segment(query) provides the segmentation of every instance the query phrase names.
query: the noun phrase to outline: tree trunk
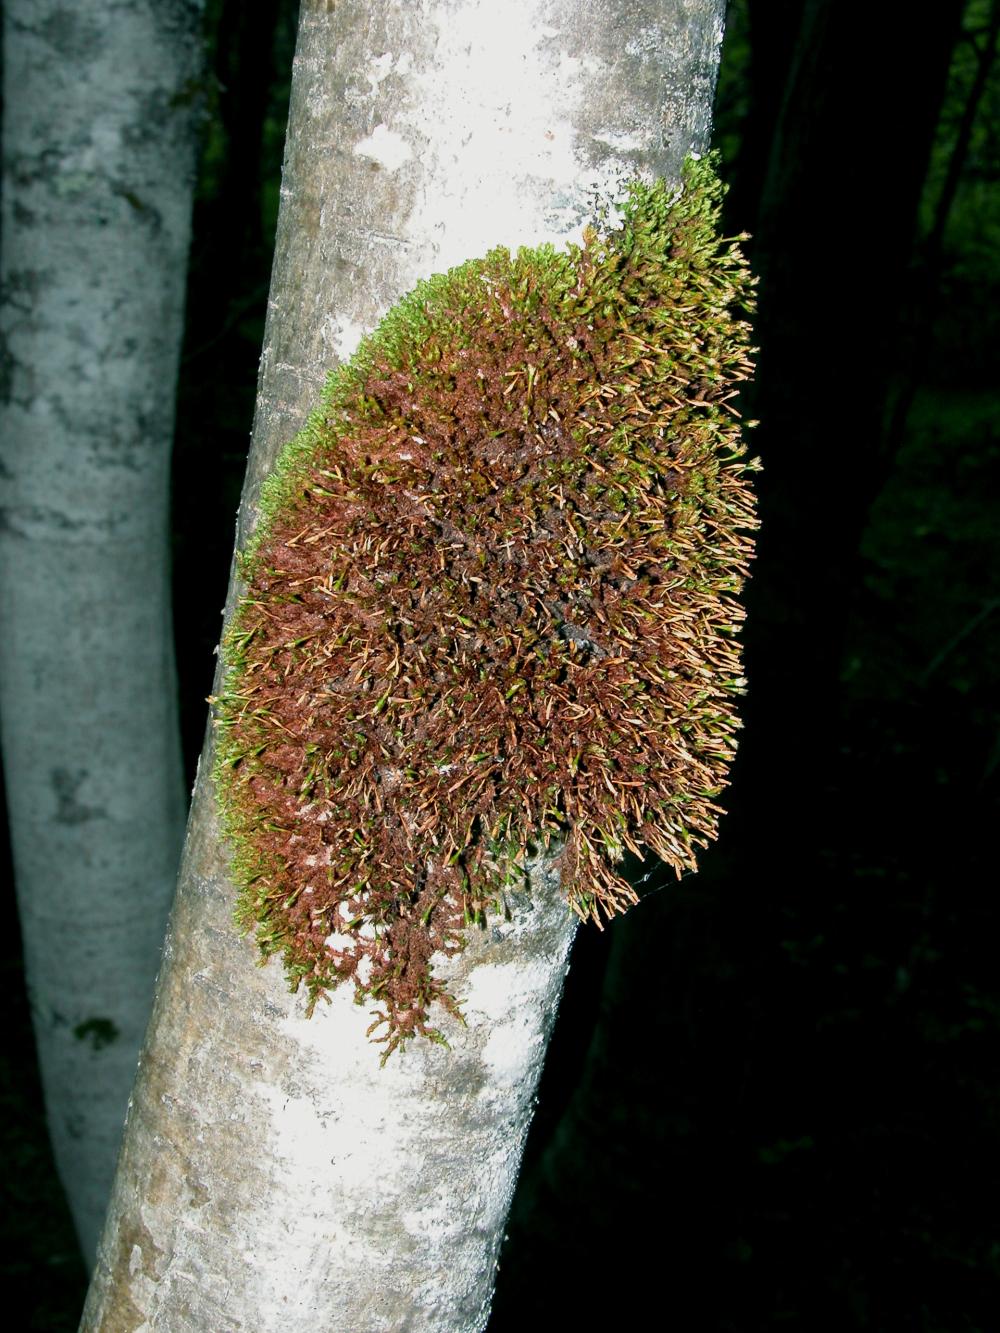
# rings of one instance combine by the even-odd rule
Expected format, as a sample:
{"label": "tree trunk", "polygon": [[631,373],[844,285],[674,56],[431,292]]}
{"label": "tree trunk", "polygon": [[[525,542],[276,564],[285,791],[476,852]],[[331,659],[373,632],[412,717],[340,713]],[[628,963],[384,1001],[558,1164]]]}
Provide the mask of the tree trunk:
{"label": "tree trunk", "polygon": [[[511,898],[512,919],[493,923],[444,969],[469,1023],[440,1018],[453,1049],[414,1042],[382,1068],[365,1032],[369,1020],[343,988],[309,1020],[275,964],[258,970],[254,945],[237,937],[231,922],[234,897],[216,811],[210,737],[200,768],[178,894],[97,1271],[84,1314],[83,1329],[264,1330],[308,1324],[339,1329],[482,1329],[487,1319],[495,1264],[574,927],[550,860],[533,862],[531,892]],[[325,375],[417,280],[495,247],[578,240],[597,203],[638,171],[676,178],[685,153],[705,146],[724,9],[717,1],[523,0],[501,7],[475,0],[422,4],[308,1],[300,21],[272,290],[251,455],[239,522],[238,546],[254,527],[260,484],[319,396]]]}
{"label": "tree trunk", "polygon": [[27,974],[52,1141],[84,1254],[90,1261],[96,1250],[153,985],[182,839],[184,810],[171,639],[168,533],[169,464],[194,168],[193,80],[198,72],[198,2],[133,0],[110,11],[96,0],[69,7],[45,0],[11,0],[5,7],[5,70],[2,335],[4,342],[0,549],[0,708],[11,834]]}

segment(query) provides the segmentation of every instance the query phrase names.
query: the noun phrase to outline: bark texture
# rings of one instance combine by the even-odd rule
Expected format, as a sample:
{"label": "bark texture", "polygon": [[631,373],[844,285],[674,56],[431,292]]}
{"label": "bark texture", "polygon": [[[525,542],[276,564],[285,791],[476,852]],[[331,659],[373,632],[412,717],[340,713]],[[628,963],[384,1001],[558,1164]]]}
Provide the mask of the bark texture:
{"label": "bark texture", "polygon": [[193,100],[200,59],[200,0],[130,0],[111,9],[99,1],[11,0],[5,7],[2,358],[0,474],[0,712],[12,842],[28,982],[53,1146],[85,1256],[92,1260],[106,1207],[130,1088],[146,1022],[183,836],[184,805],[171,634],[168,534],[169,468],[196,148]]}
{"label": "bark texture", "polygon": [[[486,1325],[496,1260],[574,927],[549,861],[533,865],[530,892],[510,898],[511,919],[477,935],[448,968],[469,1025],[441,1016],[453,1050],[414,1043],[382,1069],[364,1031],[369,1020],[342,990],[306,1021],[302,999],[288,995],[279,965],[256,968],[255,945],[233,933],[232,899],[210,781],[211,740],[202,762],[163,970],[83,1329],[223,1332],[312,1326],[348,1330],[478,1330]],[[501,8],[481,0],[303,5],[295,67],[275,265],[251,455],[239,522],[238,543],[252,530],[260,482],[318,397],[325,374],[419,278],[495,246],[578,239],[582,227],[637,172],[675,177],[686,151],[706,144],[724,6],[714,0],[513,1]]]}

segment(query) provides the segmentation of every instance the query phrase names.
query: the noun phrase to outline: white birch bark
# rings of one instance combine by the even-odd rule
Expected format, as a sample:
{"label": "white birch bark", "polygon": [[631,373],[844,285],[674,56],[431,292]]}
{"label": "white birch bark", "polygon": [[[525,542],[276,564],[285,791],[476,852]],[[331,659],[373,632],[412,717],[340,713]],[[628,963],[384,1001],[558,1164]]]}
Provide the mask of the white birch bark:
{"label": "white birch bark", "polygon": [[91,1262],[107,1205],[128,1097],[146,1023],[183,834],[184,804],[171,633],[168,544],[169,465],[195,159],[192,81],[199,71],[199,0],[130,0],[110,8],[100,0],[8,0],[5,6],[0,433],[0,715],[13,853],[27,976],[52,1143],[83,1251]]}
{"label": "white birch bark", "polygon": [[[529,894],[511,897],[512,919],[478,935],[447,968],[469,1026],[436,1014],[453,1049],[414,1043],[378,1069],[379,1051],[365,1040],[368,1017],[343,990],[306,1020],[304,999],[288,995],[278,962],[259,970],[253,941],[237,937],[211,782],[210,744],[201,766],[162,973],[83,1329],[221,1333],[312,1327],[341,1330],[479,1330],[487,1323],[496,1259],[574,928],[550,863],[536,863]],[[722,2],[707,0],[422,0],[347,0],[336,5],[307,0],[301,13],[274,268],[253,441],[237,539],[242,543],[253,526],[259,484],[318,396],[326,374],[419,278],[496,246],[577,239],[598,204],[635,173],[676,175],[687,150],[705,148],[722,21]]]}

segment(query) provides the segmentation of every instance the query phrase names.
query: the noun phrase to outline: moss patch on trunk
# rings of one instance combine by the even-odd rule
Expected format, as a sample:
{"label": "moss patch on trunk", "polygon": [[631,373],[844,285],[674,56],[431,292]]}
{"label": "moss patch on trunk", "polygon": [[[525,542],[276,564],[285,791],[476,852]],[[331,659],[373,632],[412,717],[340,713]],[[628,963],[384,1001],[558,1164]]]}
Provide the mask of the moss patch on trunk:
{"label": "moss patch on trunk", "polygon": [[599,923],[636,900],[619,867],[626,852],[657,855],[681,873],[717,830],[719,796],[734,752],[740,675],[737,596],[751,556],[752,496],[733,398],[748,375],[752,280],[736,240],[718,236],[719,184],[708,160],[688,162],[681,186],[633,184],[618,226],[586,233],[582,247],[497,250],[418,285],[329,379],[320,405],[263,489],[261,520],[241,566],[246,587],[223,646],[227,676],[215,709],[219,734],[216,776],[240,894],[238,916],[267,956],[281,952],[292,986],[306,985],[311,1002],[345,980],[378,1006],[372,1027],[390,1051],[415,1033],[441,1039],[428,1014],[434,1001],[458,1009],[432,969],[432,955],[460,949],[466,928],[502,902],[531,846],[556,847],[569,906]]}

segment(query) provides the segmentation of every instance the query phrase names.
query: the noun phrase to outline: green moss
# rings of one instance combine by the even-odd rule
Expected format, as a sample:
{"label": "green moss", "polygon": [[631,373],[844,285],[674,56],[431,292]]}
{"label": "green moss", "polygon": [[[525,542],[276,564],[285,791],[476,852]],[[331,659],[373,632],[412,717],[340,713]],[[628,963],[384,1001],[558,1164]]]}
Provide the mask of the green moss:
{"label": "green moss", "polygon": [[305,983],[312,1001],[348,979],[359,1001],[374,1000],[388,1051],[416,1033],[439,1038],[427,1015],[434,1001],[456,1008],[430,966],[433,953],[459,950],[466,927],[502,901],[529,846],[557,847],[567,902],[598,922],[636,899],[617,869],[626,851],[655,853],[681,873],[716,831],[719,796],[734,749],[734,697],[743,687],[735,635],[742,613],[735,600],[751,554],[752,501],[732,398],[747,375],[751,280],[737,243],[716,233],[721,188],[708,161],[688,162],[680,192],[662,183],[632,185],[619,230],[586,234],[583,247],[497,250],[417,285],[328,382],[321,402],[263,487],[260,522],[242,563],[246,588],[225,641],[226,684],[217,704],[217,781],[240,894],[238,920],[255,932],[264,957],[281,952],[293,987]]}

